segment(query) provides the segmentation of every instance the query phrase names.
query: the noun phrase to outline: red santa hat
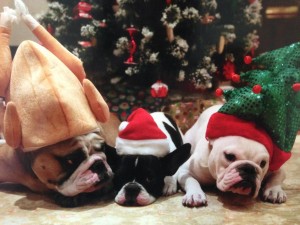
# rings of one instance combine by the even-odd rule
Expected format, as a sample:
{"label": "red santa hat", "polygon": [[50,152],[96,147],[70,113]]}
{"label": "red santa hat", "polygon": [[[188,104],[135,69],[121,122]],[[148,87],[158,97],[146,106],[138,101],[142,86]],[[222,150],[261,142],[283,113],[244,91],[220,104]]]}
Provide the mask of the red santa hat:
{"label": "red santa hat", "polygon": [[152,116],[145,109],[139,108],[132,113],[128,118],[127,121],[122,122],[119,127],[119,134],[116,140],[116,150],[119,155],[124,155],[128,154],[133,155],[154,155],[158,157],[162,157],[169,153],[170,149],[168,140],[166,135],[156,122]]}
{"label": "red santa hat", "polygon": [[212,115],[207,126],[206,135],[206,139],[215,139],[220,137],[229,136],[241,136],[258,142],[264,145],[269,153],[270,157],[269,170],[272,171],[278,170],[291,156],[291,152],[285,152],[278,148],[273,142],[271,138],[265,130],[252,121],[247,121],[239,118],[233,115],[218,112]]}

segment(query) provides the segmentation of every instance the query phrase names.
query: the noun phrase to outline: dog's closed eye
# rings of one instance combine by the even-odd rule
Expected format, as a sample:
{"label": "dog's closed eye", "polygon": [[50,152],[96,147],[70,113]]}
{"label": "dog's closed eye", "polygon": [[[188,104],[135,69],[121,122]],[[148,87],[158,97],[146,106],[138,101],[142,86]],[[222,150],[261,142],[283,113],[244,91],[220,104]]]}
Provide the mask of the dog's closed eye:
{"label": "dog's closed eye", "polygon": [[227,161],[232,162],[234,162],[236,160],[236,156],[234,154],[228,153],[225,152],[224,155]]}

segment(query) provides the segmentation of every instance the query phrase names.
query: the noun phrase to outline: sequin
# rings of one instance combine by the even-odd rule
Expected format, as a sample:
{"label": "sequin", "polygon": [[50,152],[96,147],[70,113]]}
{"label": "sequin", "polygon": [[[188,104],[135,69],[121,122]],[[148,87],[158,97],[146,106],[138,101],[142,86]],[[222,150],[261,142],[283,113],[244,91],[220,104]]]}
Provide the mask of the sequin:
{"label": "sequin", "polygon": [[[241,73],[240,80],[248,85],[246,86],[224,91],[226,102],[220,110],[220,112],[235,115],[243,119],[254,121],[265,129],[279,148],[287,152],[291,151],[294,144],[297,133],[300,128],[300,93],[293,90],[293,85],[300,82],[300,42],[286,47],[262,54],[252,61],[259,69],[255,69],[242,74]],[[253,93],[252,86],[259,84],[262,88],[261,93],[257,94]]]}

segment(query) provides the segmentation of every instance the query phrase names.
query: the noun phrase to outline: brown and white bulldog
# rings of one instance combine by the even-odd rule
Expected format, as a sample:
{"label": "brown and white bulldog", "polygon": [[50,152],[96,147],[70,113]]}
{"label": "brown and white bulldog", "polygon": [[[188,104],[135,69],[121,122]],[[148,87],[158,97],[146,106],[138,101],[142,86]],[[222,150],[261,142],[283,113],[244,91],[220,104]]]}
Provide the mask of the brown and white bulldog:
{"label": "brown and white bulldog", "polygon": [[0,144],[0,182],[9,182],[21,184],[38,193],[51,194],[57,204],[66,207],[74,207],[84,204],[92,198],[99,197],[109,191],[111,187],[111,181],[113,173],[110,166],[107,161],[106,152],[109,148],[105,146],[115,146],[115,140],[118,134],[118,127],[120,122],[117,117],[111,114],[110,119],[107,123],[100,124],[100,132],[78,136],[31,152],[24,152],[20,149],[14,149],[5,143]]}
{"label": "brown and white bulldog", "polygon": [[[274,203],[282,203],[286,201],[286,194],[282,189],[281,185],[285,177],[284,171],[281,169],[271,172],[267,169],[269,169],[270,156],[265,146],[259,142],[239,136],[226,136],[209,140],[205,137],[208,121],[212,114],[218,111],[221,105],[211,107],[203,112],[193,127],[189,129],[185,135],[185,142],[191,143],[192,147],[192,153],[190,157],[178,170],[176,174],[179,183],[182,189],[186,192],[182,200],[183,205],[190,207],[199,207],[207,204],[207,198],[200,185],[216,185],[218,189],[224,192],[231,192],[243,195],[247,195],[254,198],[258,196],[261,189],[262,191],[263,200]],[[167,195],[174,193],[175,187],[168,187]]]}

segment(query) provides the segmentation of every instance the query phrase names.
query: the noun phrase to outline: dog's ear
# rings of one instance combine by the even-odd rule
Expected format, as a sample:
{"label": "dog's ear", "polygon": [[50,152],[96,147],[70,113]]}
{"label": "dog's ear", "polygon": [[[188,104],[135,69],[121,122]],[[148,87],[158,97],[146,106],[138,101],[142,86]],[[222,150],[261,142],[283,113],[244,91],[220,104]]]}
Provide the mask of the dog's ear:
{"label": "dog's ear", "polygon": [[209,149],[209,150],[213,150],[212,149],[215,139],[208,139]]}
{"label": "dog's ear", "polygon": [[121,156],[117,154],[116,149],[114,147],[110,146],[105,143],[104,146],[104,151],[107,158],[107,162],[111,168],[114,173],[118,168],[118,167],[120,164]]}
{"label": "dog's ear", "polygon": [[163,123],[164,126],[167,131],[170,135],[171,138],[173,142],[177,149],[178,148],[182,145],[183,145],[183,141],[182,138],[181,133],[176,123],[173,119],[172,117],[167,114],[164,114],[165,116],[170,122],[173,126],[173,127],[168,124],[164,122]]}
{"label": "dog's ear", "polygon": [[187,143],[181,146],[161,159],[162,161],[163,168],[166,176],[170,176],[174,174],[177,170],[189,157],[190,156],[191,144]]}

